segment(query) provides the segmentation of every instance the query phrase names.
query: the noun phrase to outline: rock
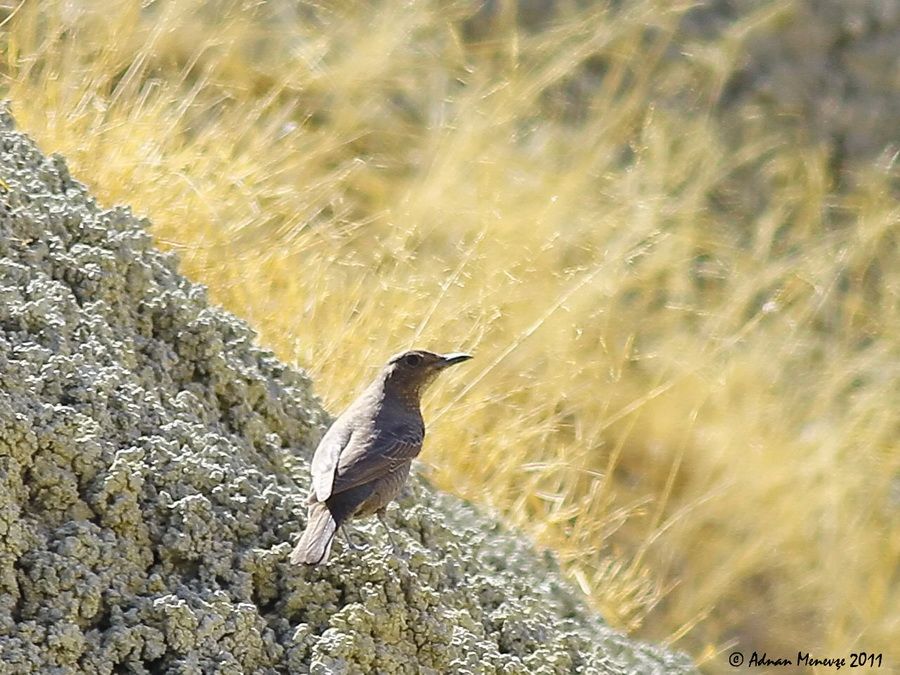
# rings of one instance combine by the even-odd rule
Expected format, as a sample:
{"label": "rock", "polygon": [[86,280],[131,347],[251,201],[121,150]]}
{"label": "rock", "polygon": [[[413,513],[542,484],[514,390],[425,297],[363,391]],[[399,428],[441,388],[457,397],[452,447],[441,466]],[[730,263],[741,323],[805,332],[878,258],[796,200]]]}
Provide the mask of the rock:
{"label": "rock", "polygon": [[[681,27],[681,41],[715,43],[741,22],[749,26],[724,90],[721,108],[724,118],[742,108],[750,115],[761,115],[767,125],[796,128],[799,139],[829,146],[836,164],[841,165],[899,151],[897,129],[900,124],[900,2],[877,0],[793,0],[784,4],[760,0],[708,0],[689,10]],[[754,21],[755,16],[769,18]]]}
{"label": "rock", "polygon": [[[791,0],[783,3],[770,0],[700,0],[656,12],[661,26],[648,25],[645,32],[649,38],[662,29],[674,31],[665,59],[669,62],[695,62],[699,91],[709,87],[710,71],[726,67],[716,110],[726,129],[745,117],[768,129],[787,129],[795,141],[827,147],[835,170],[880,158],[888,162],[900,149],[897,131],[900,126],[900,3],[895,0]],[[597,9],[594,0],[520,0],[514,4],[495,0],[473,0],[471,16],[464,26],[471,40],[489,40],[496,31],[496,22],[511,17],[522,28],[535,32],[554,27],[575,8]],[[576,82],[569,83],[567,102],[572,107],[574,92],[593,93],[607,67],[603,58],[587,63]],[[641,2],[613,0],[609,4],[609,17],[641,9]],[[657,105],[676,97],[666,89],[655,94]],[[685,99],[672,102],[679,107],[690,105]],[[669,17],[680,14],[680,21],[671,24]],[[690,98],[695,92],[679,92]]]}
{"label": "rock", "polygon": [[4,112],[0,121],[0,673],[138,672],[209,673],[275,672],[668,673],[694,672],[688,658],[632,641],[606,626],[564,582],[551,556],[537,554],[521,534],[504,529],[462,502],[414,479],[403,507],[388,512],[406,551],[395,557],[375,521],[357,526],[370,545],[364,553],[350,552],[338,544],[332,564],[323,568],[291,567],[287,556],[304,523],[309,457],[328,420],[304,375],[253,344],[254,334],[244,323],[207,303],[204,289],[177,274],[175,259],[154,249],[144,222],[124,208],[103,209],[68,173],[62,158],[44,156]]}

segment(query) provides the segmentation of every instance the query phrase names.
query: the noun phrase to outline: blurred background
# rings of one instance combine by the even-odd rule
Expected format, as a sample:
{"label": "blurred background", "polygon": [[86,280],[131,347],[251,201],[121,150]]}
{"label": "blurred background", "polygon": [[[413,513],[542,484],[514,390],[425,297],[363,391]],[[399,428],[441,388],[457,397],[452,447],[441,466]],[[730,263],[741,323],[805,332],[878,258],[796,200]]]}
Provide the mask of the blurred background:
{"label": "blurred background", "polygon": [[793,658],[799,649],[823,657],[882,651],[887,669],[900,665],[900,208],[900,3],[894,0],[506,1],[302,2],[295,0],[0,0],[0,88],[22,129],[68,160],[73,174],[109,205],[122,203],[147,216],[159,246],[177,252],[185,275],[208,286],[213,300],[250,322],[279,357],[309,370],[326,407],[336,414],[390,354],[411,345],[473,352],[477,359],[436,386],[425,403],[431,431],[422,458],[429,479],[517,526],[560,558],[564,571],[613,625],[688,652],[709,672],[724,670],[731,649]]}

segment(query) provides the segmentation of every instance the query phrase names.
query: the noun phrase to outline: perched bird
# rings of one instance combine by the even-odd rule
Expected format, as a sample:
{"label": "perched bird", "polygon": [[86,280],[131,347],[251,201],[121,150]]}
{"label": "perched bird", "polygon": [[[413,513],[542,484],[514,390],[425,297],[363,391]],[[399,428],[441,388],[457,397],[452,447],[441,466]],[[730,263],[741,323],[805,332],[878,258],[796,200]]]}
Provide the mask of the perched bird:
{"label": "perched bird", "polygon": [[387,506],[400,492],[407,479],[412,461],[421,451],[425,430],[420,408],[420,395],[443,369],[471,358],[469,354],[457,353],[443,355],[416,349],[395,355],[365,390],[334,422],[320,441],[311,464],[312,483],[309,500],[307,528],[290,556],[291,563],[321,564],[327,561],[336,532],[349,518],[377,514],[385,528],[384,514]]}

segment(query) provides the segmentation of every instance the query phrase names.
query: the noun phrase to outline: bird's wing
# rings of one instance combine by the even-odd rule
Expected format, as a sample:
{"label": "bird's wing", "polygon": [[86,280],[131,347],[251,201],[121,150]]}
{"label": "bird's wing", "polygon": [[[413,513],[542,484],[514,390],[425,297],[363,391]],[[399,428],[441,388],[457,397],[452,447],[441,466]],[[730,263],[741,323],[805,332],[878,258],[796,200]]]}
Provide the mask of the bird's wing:
{"label": "bird's wing", "polygon": [[335,474],[342,451],[349,444],[352,434],[352,426],[346,423],[345,418],[338,418],[327,431],[316,448],[311,465],[312,489],[316,501],[323,502],[332,495]]}
{"label": "bird's wing", "polygon": [[419,454],[424,438],[424,429],[418,425],[403,425],[366,437],[354,435],[340,456],[331,494],[336,494],[387,475],[401,467]]}

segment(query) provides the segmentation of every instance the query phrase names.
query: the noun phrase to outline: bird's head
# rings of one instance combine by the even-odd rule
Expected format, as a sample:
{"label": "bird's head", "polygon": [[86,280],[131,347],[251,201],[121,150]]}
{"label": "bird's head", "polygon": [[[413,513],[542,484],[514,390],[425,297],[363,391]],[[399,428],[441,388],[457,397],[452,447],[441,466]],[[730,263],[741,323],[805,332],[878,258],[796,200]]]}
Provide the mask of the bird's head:
{"label": "bird's head", "polygon": [[385,388],[393,391],[409,402],[418,404],[419,396],[438,374],[448,367],[468,360],[472,358],[469,354],[461,353],[438,354],[425,350],[415,349],[400,353],[391,358],[385,367],[384,374]]}

